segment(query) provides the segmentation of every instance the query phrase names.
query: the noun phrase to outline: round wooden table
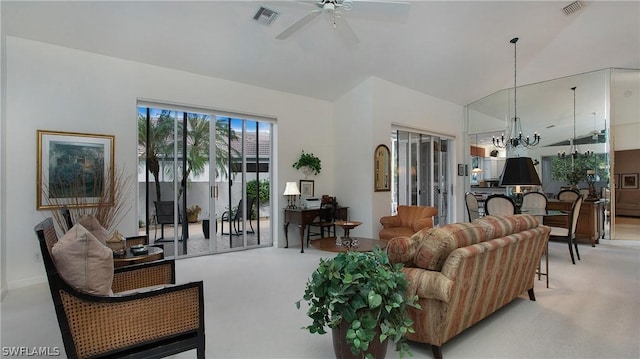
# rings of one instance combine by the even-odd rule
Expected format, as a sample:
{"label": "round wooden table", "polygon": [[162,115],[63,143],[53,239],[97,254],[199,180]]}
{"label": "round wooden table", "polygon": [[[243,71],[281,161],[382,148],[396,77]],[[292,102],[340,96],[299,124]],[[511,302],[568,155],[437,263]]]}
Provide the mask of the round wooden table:
{"label": "round wooden table", "polygon": [[[313,248],[320,250],[332,252],[345,252],[349,251],[368,252],[373,250],[377,245],[382,249],[386,248],[387,242],[375,239],[363,238],[357,237],[347,239],[349,240],[356,239],[359,243],[357,247],[345,246],[336,246],[336,237],[327,237],[313,240],[310,243]],[[346,240],[347,238],[342,238]]]}
{"label": "round wooden table", "polygon": [[149,262],[157,260],[163,259],[163,249],[157,247],[151,246],[147,246],[148,252],[147,254],[137,255],[133,255],[128,247],[125,255],[118,257],[114,256],[114,267],[116,268],[134,264]]}
{"label": "round wooden table", "polygon": [[349,238],[349,233],[350,229],[352,229],[362,224],[362,222],[358,221],[349,221],[339,220],[334,222],[335,225],[343,228],[344,232],[344,237]]}

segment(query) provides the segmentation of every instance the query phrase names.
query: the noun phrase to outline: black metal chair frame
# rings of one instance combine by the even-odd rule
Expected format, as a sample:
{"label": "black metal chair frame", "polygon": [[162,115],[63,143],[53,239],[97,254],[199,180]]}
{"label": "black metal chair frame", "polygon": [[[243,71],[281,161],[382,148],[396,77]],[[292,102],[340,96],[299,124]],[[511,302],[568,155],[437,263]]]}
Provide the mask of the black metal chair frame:
{"label": "black metal chair frame", "polygon": [[[175,286],[175,262],[171,260],[163,260],[122,267],[114,269],[114,275],[131,276],[137,277],[150,268],[167,265],[170,272],[170,282],[165,287],[149,291],[142,291],[131,294],[119,296],[99,296],[79,291],[67,283],[59,274],[48,249],[57,241],[52,218],[49,217],[37,225],[34,229],[37,235],[58,322],[67,358],[79,358],[63,302],[62,295],[69,296],[90,304],[112,306],[116,309],[120,303],[125,303],[134,301],[149,300],[194,288],[198,293],[199,311],[198,309],[199,327],[194,330],[189,330],[177,335],[166,337],[161,337],[155,340],[138,343],[91,356],[91,358],[161,358],[189,350],[197,349],[197,358],[205,359],[204,305],[202,281],[188,283]],[[46,235],[52,231],[53,235]]]}
{"label": "black metal chair frame", "polygon": [[[255,198],[247,198],[247,209],[243,211],[243,198],[239,201],[237,209],[235,211],[231,210],[225,211],[221,216],[221,235],[230,235],[230,248],[232,245],[232,240],[231,236],[235,235],[238,236],[244,232],[245,228],[240,226],[240,223],[245,219],[249,224],[251,229],[246,231],[248,233],[256,233],[252,225],[252,211],[255,202]],[[225,222],[229,223],[229,232],[225,233],[224,230],[224,224]]]}

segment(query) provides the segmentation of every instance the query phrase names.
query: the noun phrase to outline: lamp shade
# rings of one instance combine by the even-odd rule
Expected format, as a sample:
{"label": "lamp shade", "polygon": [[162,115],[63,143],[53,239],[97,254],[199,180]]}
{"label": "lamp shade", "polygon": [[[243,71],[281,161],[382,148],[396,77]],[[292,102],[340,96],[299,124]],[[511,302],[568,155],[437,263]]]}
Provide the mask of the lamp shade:
{"label": "lamp shade", "polygon": [[527,157],[515,157],[511,158],[507,158],[499,183],[500,186],[523,186],[542,185],[538,175],[531,158]]}
{"label": "lamp shade", "polygon": [[474,168],[473,168],[471,172],[474,173],[481,173],[484,171],[480,168],[476,168],[478,167]]}
{"label": "lamp shade", "polygon": [[296,182],[287,182],[285,188],[283,195],[300,195],[300,191],[299,190]]}

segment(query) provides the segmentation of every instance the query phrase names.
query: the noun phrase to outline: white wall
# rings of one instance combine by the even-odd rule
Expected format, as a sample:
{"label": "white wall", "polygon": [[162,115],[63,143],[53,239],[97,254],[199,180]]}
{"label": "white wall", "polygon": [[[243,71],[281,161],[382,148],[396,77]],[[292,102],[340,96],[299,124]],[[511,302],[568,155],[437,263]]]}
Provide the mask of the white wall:
{"label": "white wall", "polygon": [[[302,150],[316,154],[322,161],[322,173],[313,177],[316,195],[335,194],[342,205],[350,206],[351,218],[361,220],[366,223],[353,234],[376,237],[379,227],[378,218],[389,213],[390,203],[389,192],[373,192],[373,151],[379,143],[388,143],[392,122],[422,130],[457,136],[462,132],[463,109],[459,106],[374,78],[367,79],[334,104],[291,94],[100,55],[8,36],[4,54],[6,97],[3,108],[2,148],[10,149],[0,168],[0,175],[6,175],[2,185],[3,205],[10,203],[11,213],[7,214],[4,208],[2,226],[2,275],[9,289],[44,281],[43,263],[34,261],[34,253],[40,253],[32,227],[50,214],[36,210],[37,129],[116,135],[116,163],[135,175],[137,165],[136,104],[138,98],[273,117],[278,120],[274,132],[274,169],[273,188],[274,208],[282,208],[285,182],[304,178],[303,174],[291,167]],[[274,210],[273,215],[277,246],[284,246],[281,212]],[[132,214],[120,227],[125,235],[136,233],[138,219]],[[462,141],[455,141],[454,155],[458,164],[463,162]],[[454,176],[455,194],[463,193],[462,183]],[[297,234],[290,229],[291,246],[299,246]],[[457,218],[464,218],[461,205],[456,208]]]}
{"label": "white wall", "polygon": [[[336,127],[334,131],[336,154],[335,184],[338,200],[350,206],[358,205],[348,210],[352,219],[362,221],[363,224],[352,231],[353,235],[376,238],[380,229],[379,218],[390,214],[391,192],[373,192],[373,153],[378,144],[389,145],[392,123],[420,130],[448,135],[456,138],[452,156],[456,163],[463,163],[462,138],[463,110],[461,106],[408,89],[378,78],[369,78],[338,100],[335,105]],[[462,198],[463,188],[463,181],[459,181],[452,167],[454,189],[452,199],[453,217],[449,222],[454,222],[463,217],[463,208],[458,197]]]}
{"label": "white wall", "polygon": [[[274,208],[282,208],[284,200],[281,195],[286,181],[303,177],[291,165],[297,158],[301,149],[314,153],[322,159],[323,169],[321,174],[313,178],[316,182],[316,193],[333,193],[332,103],[252,86],[104,56],[12,37],[6,37],[6,114],[3,119],[2,145],[11,151],[2,162],[1,173],[7,173],[2,204],[10,203],[11,213],[2,212],[10,221],[3,222],[2,235],[3,274],[10,288],[27,285],[44,280],[44,270],[41,262],[34,262],[34,253],[39,253],[33,227],[49,214],[36,210],[36,187],[37,129],[109,134],[115,135],[116,163],[126,168],[129,173],[135,174],[137,162],[136,101],[141,98],[276,117],[278,126],[275,132],[276,158],[274,176]],[[121,231],[126,235],[135,233],[138,219],[133,214],[122,225]],[[276,238],[282,238],[283,231],[280,222],[280,211],[274,211],[275,228],[278,232]]]}

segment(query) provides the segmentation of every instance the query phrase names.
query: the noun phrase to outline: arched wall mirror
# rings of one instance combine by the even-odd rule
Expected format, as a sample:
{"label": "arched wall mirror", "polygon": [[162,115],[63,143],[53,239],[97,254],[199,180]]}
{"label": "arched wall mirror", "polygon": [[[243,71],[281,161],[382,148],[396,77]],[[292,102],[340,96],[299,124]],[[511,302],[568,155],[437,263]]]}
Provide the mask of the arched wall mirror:
{"label": "arched wall mirror", "polygon": [[[550,197],[569,184],[555,176],[559,153],[570,151],[571,140],[575,143],[579,152],[592,151],[599,157],[592,164],[598,175],[594,185],[600,194],[603,187],[615,192],[614,176],[615,151],[640,148],[638,140],[628,134],[640,132],[640,69],[605,69],[517,87],[517,112],[522,128],[523,135],[533,136],[536,131],[543,137],[536,148],[508,151],[494,147],[492,141],[493,136],[498,137],[505,133],[514,111],[513,88],[501,90],[466,106],[466,134],[467,162],[470,168],[477,168],[476,173],[470,173],[465,185],[472,191],[479,189],[483,192],[505,190],[496,188],[506,157],[525,156],[533,159],[542,182],[541,190]],[[588,184],[585,175],[577,185],[581,188],[586,188]],[[575,107],[572,87],[575,87]],[[615,202],[615,193],[610,201]]]}
{"label": "arched wall mirror", "polygon": [[389,148],[385,145],[382,144],[377,146],[374,155],[374,191],[378,192],[391,190],[391,168],[390,163],[391,161]]}

